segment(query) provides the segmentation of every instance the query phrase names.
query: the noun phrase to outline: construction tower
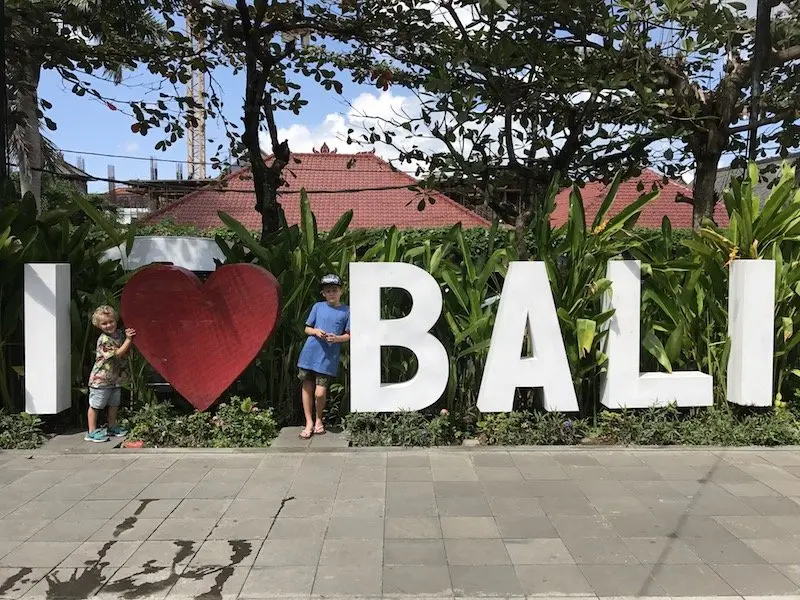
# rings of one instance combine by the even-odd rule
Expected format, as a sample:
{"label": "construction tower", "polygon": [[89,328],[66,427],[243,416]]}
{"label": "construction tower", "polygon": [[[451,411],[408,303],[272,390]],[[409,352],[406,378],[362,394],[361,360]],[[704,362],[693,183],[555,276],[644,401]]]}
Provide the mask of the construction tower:
{"label": "construction tower", "polygon": [[[196,125],[188,124],[187,129],[187,169],[188,179],[206,179],[206,125],[205,98],[205,72],[191,67],[191,75],[188,87],[189,96],[198,108],[192,108]],[[187,34],[191,37],[194,52],[199,54],[203,48],[205,40],[203,34],[194,28],[191,16],[187,11],[186,20]]]}

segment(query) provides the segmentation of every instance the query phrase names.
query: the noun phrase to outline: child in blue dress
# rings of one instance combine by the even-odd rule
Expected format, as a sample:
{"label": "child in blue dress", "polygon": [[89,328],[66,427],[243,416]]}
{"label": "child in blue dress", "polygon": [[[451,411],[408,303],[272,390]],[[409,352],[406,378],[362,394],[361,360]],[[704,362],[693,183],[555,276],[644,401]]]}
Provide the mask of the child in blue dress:
{"label": "child in blue dress", "polygon": [[308,337],[302,349],[298,360],[299,378],[302,382],[302,401],[306,422],[305,427],[300,434],[300,438],[309,439],[313,434],[320,435],[326,433],[322,420],[330,379],[337,376],[339,367],[341,344],[350,340],[350,313],[348,307],[340,302],[342,291],[342,281],[336,274],[328,274],[321,279],[322,295],[326,299],[316,303],[311,310],[305,326],[305,333]]}

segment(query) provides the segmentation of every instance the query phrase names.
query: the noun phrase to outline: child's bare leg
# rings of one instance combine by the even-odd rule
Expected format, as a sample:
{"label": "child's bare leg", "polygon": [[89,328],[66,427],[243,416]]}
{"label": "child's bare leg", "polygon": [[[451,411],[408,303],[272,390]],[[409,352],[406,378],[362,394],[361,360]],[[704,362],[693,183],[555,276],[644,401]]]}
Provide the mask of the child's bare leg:
{"label": "child's bare leg", "polygon": [[118,406],[113,406],[109,405],[107,409],[108,421],[108,428],[111,429],[115,427],[117,420],[117,416],[119,408]]}
{"label": "child's bare leg", "polygon": [[91,433],[97,429],[98,410],[91,407],[88,408],[87,421],[88,419],[88,431]]}
{"label": "child's bare leg", "polygon": [[315,427],[315,431],[319,431],[324,430],[322,418],[326,402],[327,388],[322,386],[317,385],[315,389],[316,416]]}
{"label": "child's bare leg", "polygon": [[314,426],[313,410],[314,396],[314,382],[309,380],[304,380],[302,383],[302,401],[306,423],[304,433],[308,433],[310,434]]}

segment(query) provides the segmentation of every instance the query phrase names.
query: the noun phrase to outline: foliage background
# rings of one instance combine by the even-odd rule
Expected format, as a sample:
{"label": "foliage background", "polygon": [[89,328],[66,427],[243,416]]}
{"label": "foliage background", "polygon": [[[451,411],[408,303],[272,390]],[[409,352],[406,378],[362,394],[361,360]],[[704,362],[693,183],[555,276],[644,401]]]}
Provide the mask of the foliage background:
{"label": "foliage background", "polygon": [[[636,229],[638,213],[654,195],[648,194],[610,218],[618,178],[612,185],[595,220],[587,223],[579,187],[573,188],[569,221],[555,230],[545,221],[534,225],[525,233],[532,259],[545,261],[581,410],[570,432],[556,433],[550,421],[535,426],[541,439],[575,439],[585,423],[605,423],[599,413],[597,381],[605,366],[603,326],[612,315],[601,311],[601,297],[610,288],[604,272],[606,262],[619,256],[643,261],[642,370],[701,370],[714,375],[716,400],[723,404],[727,349],[727,308],[728,270],[731,260],[767,258],[776,260],[775,367],[776,409],[792,408],[797,399],[798,349],[800,342],[800,191],[794,186],[794,172],[788,168],[765,202],[752,196],[752,180],[734,184],[724,198],[732,222],[727,231],[708,223],[698,232],[675,232],[666,220],[659,231]],[[443,312],[433,331],[452,359],[448,389],[438,403],[423,413],[436,422],[427,439],[452,439],[497,423],[497,417],[485,419],[476,413],[475,405],[503,280],[510,262],[517,258],[513,232],[495,226],[490,230],[463,231],[458,225],[448,230],[406,231],[350,231],[351,214],[345,214],[330,232],[320,233],[304,195],[299,226],[284,225],[263,244],[225,213],[219,213],[226,228],[212,232],[229,262],[257,263],[275,274],[284,289],[284,305],[275,335],[225,396],[249,398],[267,410],[278,426],[298,422],[301,414],[295,364],[304,339],[302,331],[307,312],[319,296],[317,281],[322,274],[335,271],[346,279],[351,261],[411,262],[432,274],[443,289]],[[195,233],[164,224],[146,229],[114,225],[87,197],[71,197],[37,218],[31,198],[8,203],[0,215],[0,334],[0,393],[7,411],[21,411],[22,266],[25,262],[64,261],[72,263],[73,417],[78,423],[85,408],[85,383],[96,335],[88,320],[93,307],[101,303],[117,304],[127,276],[116,262],[102,262],[102,251],[144,233]],[[404,350],[385,349],[383,381],[407,380],[417,368],[414,356]],[[131,390],[134,406],[152,405],[153,393],[145,384],[153,374],[134,352]],[[330,420],[335,423],[348,414],[348,360],[345,352],[342,374],[331,389]],[[388,289],[383,317],[399,316],[409,308],[407,295]],[[528,412],[539,407],[535,393],[519,392],[515,408]],[[552,211],[555,186],[547,194],[546,205]]]}

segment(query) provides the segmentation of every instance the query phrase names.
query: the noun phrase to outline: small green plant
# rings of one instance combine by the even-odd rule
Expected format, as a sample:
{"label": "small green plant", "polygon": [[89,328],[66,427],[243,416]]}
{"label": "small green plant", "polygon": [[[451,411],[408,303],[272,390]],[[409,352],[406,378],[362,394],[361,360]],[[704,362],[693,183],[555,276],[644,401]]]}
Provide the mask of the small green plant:
{"label": "small green plant", "polygon": [[429,415],[414,411],[391,413],[352,413],[345,418],[345,424],[352,446],[446,446],[460,443],[465,436],[464,420],[453,417],[447,409],[442,409],[437,415]]}
{"label": "small green plant", "polygon": [[19,413],[8,413],[0,410],[0,449],[23,449],[27,450],[39,448],[45,440],[45,435],[42,428],[43,424],[40,417],[23,412]]}
{"label": "small green plant", "polygon": [[478,422],[479,440],[488,445],[573,445],[579,443],[586,436],[588,429],[588,422],[584,419],[566,417],[558,413],[532,412],[514,412],[508,413],[487,414]]}
{"label": "small green plant", "polygon": [[168,402],[146,402],[134,409],[123,421],[123,425],[129,429],[131,440],[142,440],[147,447],[206,447],[226,448],[267,447],[277,435],[277,424],[270,410],[261,409],[249,398],[233,396],[227,402],[217,405],[213,411],[199,412],[185,406]]}

